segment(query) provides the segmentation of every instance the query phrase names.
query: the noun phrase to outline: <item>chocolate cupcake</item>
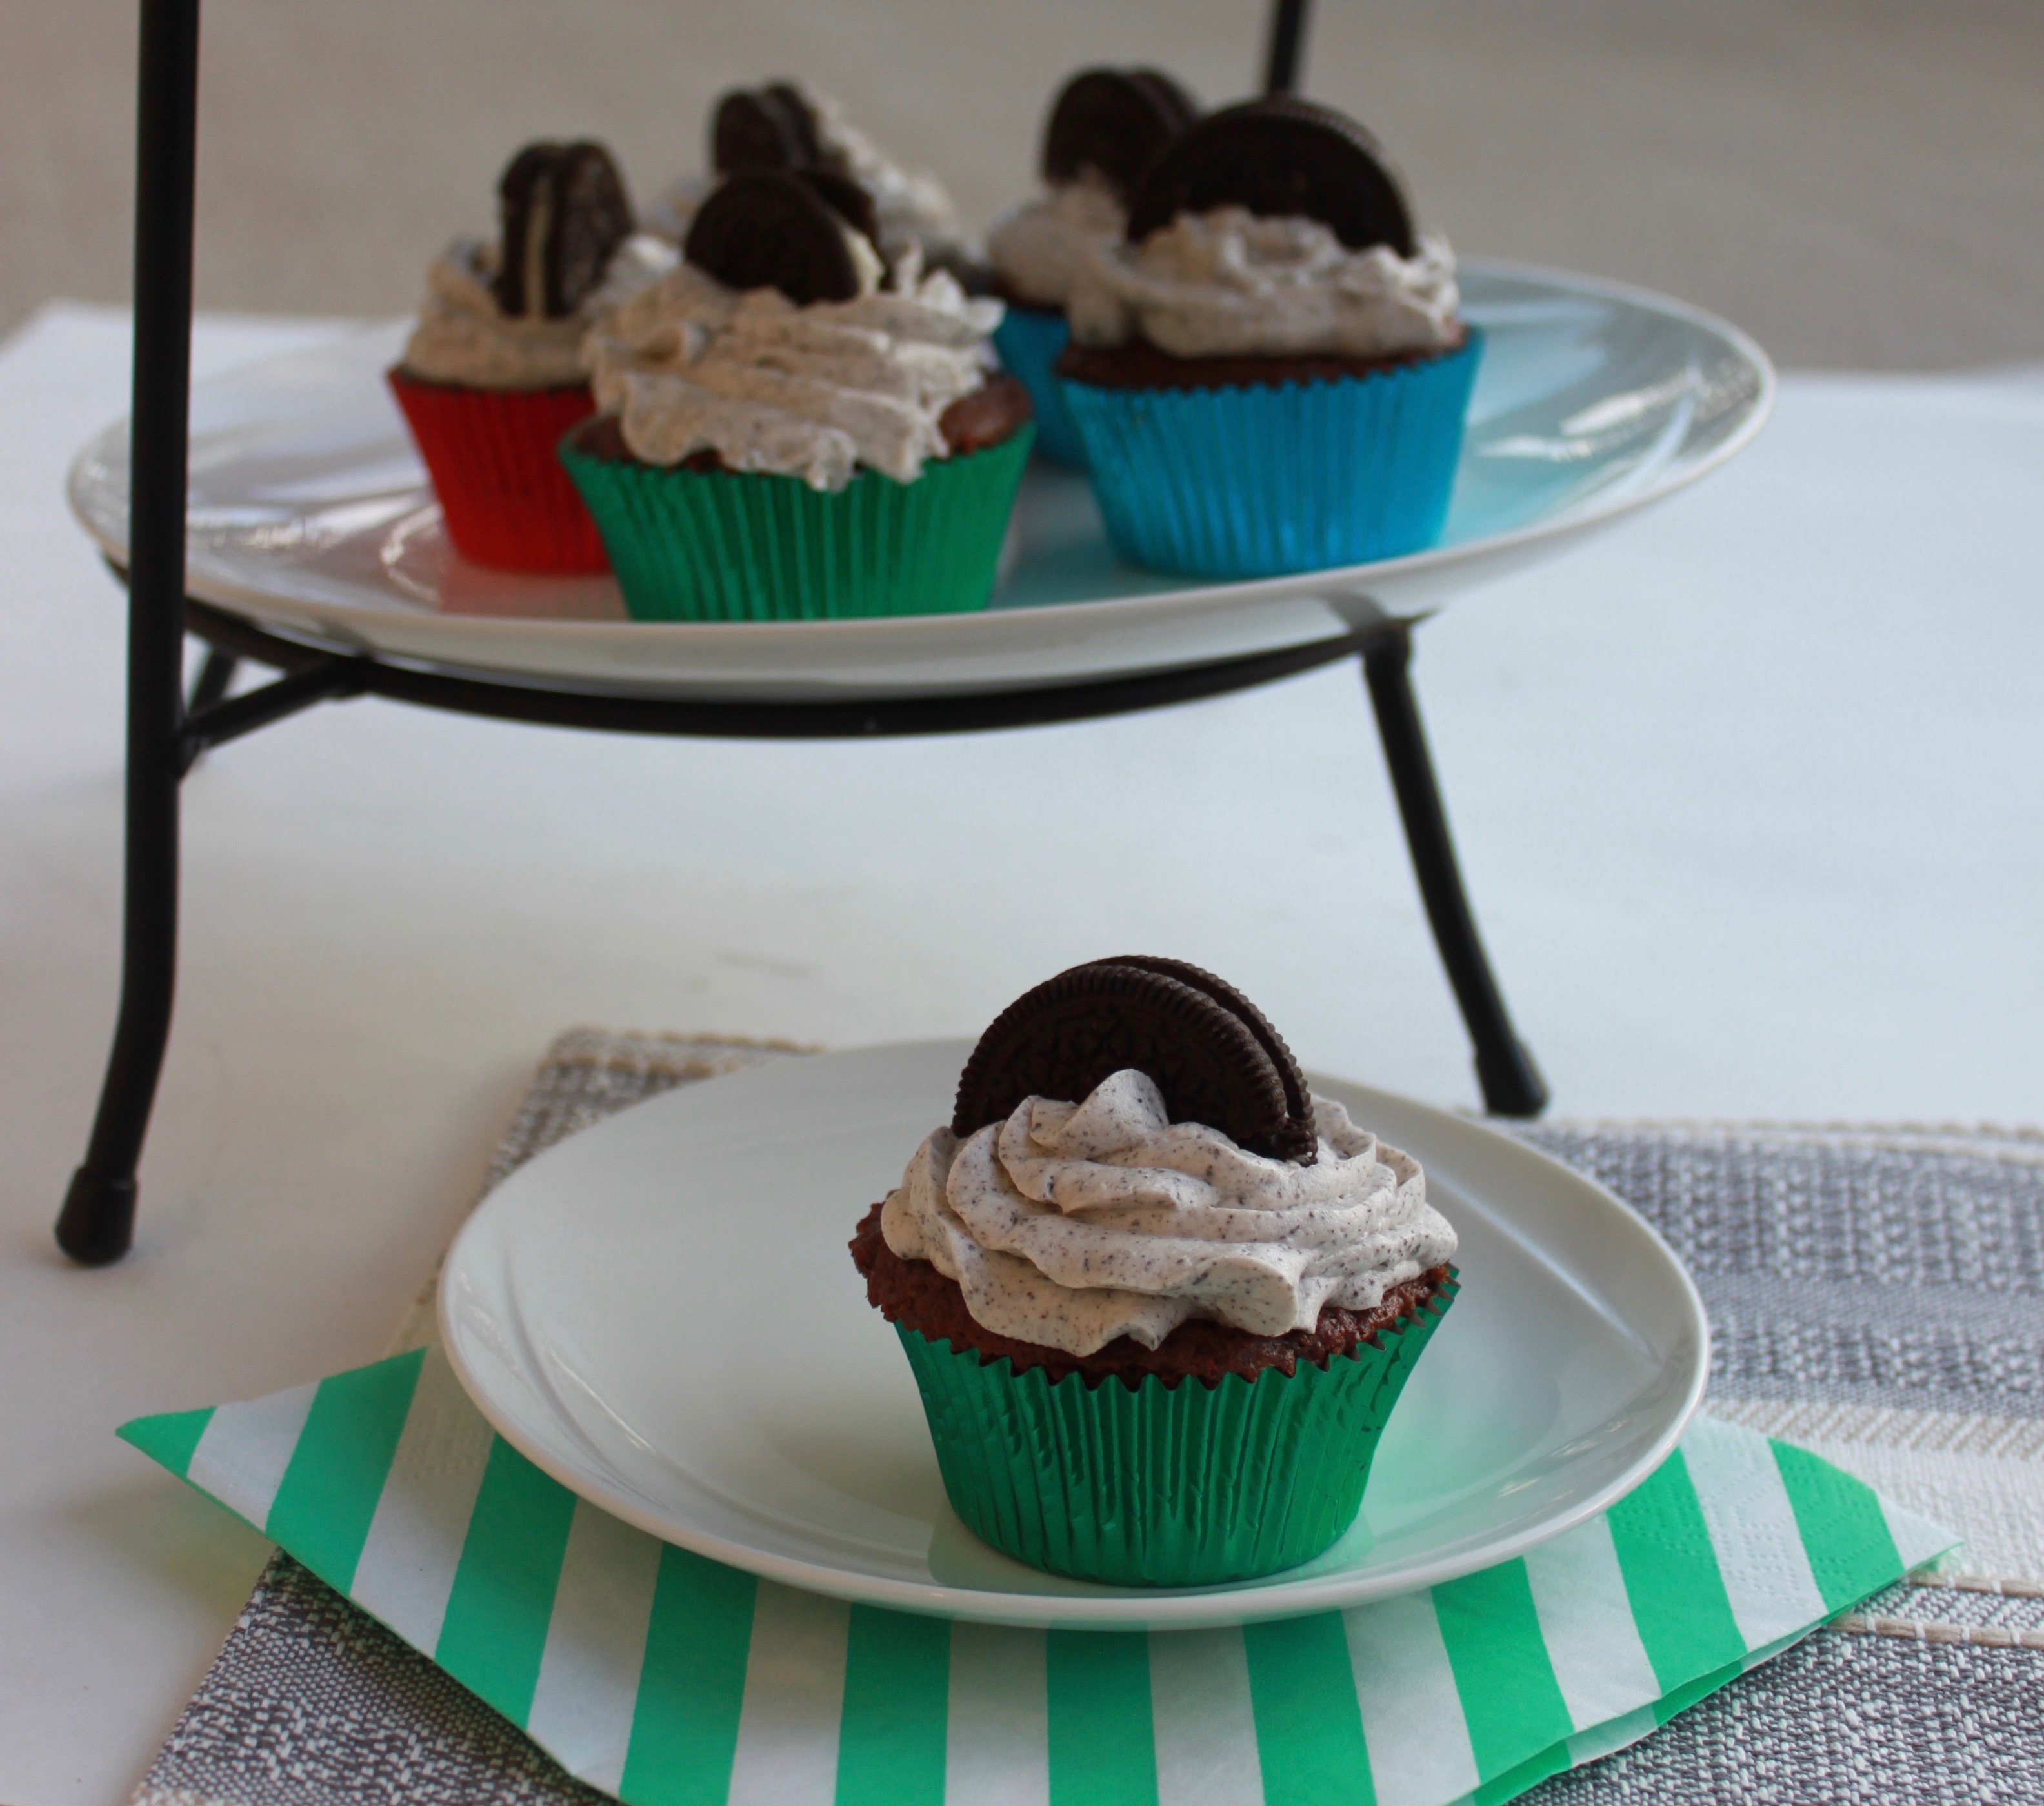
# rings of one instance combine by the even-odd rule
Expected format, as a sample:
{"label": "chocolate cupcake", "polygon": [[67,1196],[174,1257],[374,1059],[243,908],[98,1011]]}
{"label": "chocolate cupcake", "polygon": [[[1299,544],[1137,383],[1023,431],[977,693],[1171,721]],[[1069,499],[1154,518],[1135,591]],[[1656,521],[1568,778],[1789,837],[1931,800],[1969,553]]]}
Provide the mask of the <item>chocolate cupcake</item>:
{"label": "chocolate cupcake", "polygon": [[918,1381],[948,1497],[968,1527],[1002,1551],[1050,1571],[1124,1585],[1203,1585],[1270,1574],[1312,1558],[1339,1537],[1358,1512],[1377,1440],[1411,1367],[1456,1293],[1454,1232],[1428,1203],[1418,1164],[1353,1124],[1339,1103],[1311,1095],[1284,1040],[1243,995],[1214,976],[1178,962],[1128,955],[1070,969],[1019,998],[988,1028],[961,1075],[953,1119],[923,1141],[897,1188],[863,1219],[850,1246],[870,1301],[895,1327]]}
{"label": "chocolate cupcake", "polygon": [[947,272],[924,273],[913,244],[886,265],[861,190],[827,171],[757,169],[729,175],[694,213],[682,267],[617,308],[590,334],[586,349],[603,414],[562,440],[560,457],[594,514],[631,613],[640,620],[766,621],[960,611],[984,608],[1032,432],[1026,393],[989,373],[1000,303],[968,298]]}
{"label": "chocolate cupcake", "polygon": [[1072,76],[1055,97],[1043,133],[1039,165],[1044,191],[1003,213],[989,231],[988,246],[997,290],[1009,307],[994,339],[1004,366],[1026,384],[1036,409],[1040,453],[1067,464],[1083,464],[1085,449],[1062,401],[1051,368],[1070,338],[1065,309],[1077,272],[1089,255],[1123,236],[1130,192],[1151,160],[1199,117],[1197,102],[1173,79],[1155,70],[1091,68]]}
{"label": "chocolate cupcake", "polygon": [[1132,198],[1123,237],[1086,259],[1068,300],[1073,340],[1056,365],[1111,537],[1124,559],[1151,568],[1212,578],[1251,578],[1364,563],[1421,550],[1438,539],[1446,517],[1481,337],[1461,318],[1453,256],[1444,240],[1419,232],[1401,183],[1380,147],[1359,125],[1331,110],[1287,94],[1221,110],[1192,126],[1147,167]]}
{"label": "chocolate cupcake", "polygon": [[585,332],[603,309],[674,267],[674,254],[655,240],[635,233],[631,206],[614,160],[600,144],[540,142],[527,145],[508,164],[499,182],[500,232],[495,241],[458,238],[430,267],[428,296],[402,361],[387,376],[434,482],[450,537],[465,558],[500,568],[537,572],[601,572],[607,564],[594,525],[554,455],[561,434],[595,410],[579,352]]}

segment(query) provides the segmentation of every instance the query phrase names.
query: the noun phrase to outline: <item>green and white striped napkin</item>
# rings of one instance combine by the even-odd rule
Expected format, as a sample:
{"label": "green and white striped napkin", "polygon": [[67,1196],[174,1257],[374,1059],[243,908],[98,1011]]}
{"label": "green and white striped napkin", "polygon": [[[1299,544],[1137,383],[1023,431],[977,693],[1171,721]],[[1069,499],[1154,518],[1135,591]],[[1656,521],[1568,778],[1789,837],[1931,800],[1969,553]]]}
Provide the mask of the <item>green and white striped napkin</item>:
{"label": "green and white striped napkin", "polygon": [[1954,1538],[1808,1453],[1700,1418],[1661,1470],[1613,1509],[1511,1562],[1398,1599],[1287,1621],[1197,1632],[1027,1631],[908,1616],[797,1592],[659,1542],[578,1500],[494,1435],[437,1350],[418,1351],[251,1402],[136,1420],[122,1436],[247,1520],[525,1730],[573,1774],[637,1806],[881,1802],[886,1806],[1261,1801],[1414,1806],[1505,1800],[1547,1775],[1611,1752],[1954,1543]]}

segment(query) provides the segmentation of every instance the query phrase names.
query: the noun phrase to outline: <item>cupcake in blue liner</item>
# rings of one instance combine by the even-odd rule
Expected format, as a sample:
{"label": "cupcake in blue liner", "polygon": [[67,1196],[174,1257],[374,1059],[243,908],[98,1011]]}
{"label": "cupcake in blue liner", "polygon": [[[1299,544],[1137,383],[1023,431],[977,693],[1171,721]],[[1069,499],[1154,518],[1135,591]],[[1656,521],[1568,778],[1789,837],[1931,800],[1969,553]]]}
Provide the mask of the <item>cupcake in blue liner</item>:
{"label": "cupcake in blue liner", "polygon": [[1076,273],[1089,256],[1122,237],[1129,194],[1150,162],[1199,117],[1199,105],[1180,84],[1158,71],[1092,68],[1072,76],[1056,97],[1043,133],[1040,163],[1044,191],[1005,212],[989,230],[987,244],[995,291],[1008,305],[993,340],[1004,367],[1028,388],[1036,417],[1039,453],[1073,466],[1084,463],[1084,445],[1063,404],[1052,367],[1070,339],[1065,308]]}
{"label": "cupcake in blue liner", "polygon": [[1055,366],[1111,538],[1124,559],[1151,569],[1209,578],[1250,578],[1374,561],[1422,550],[1439,539],[1448,509],[1482,340],[1461,317],[1453,255],[1444,239],[1418,231],[1398,176],[1368,133],[1332,110],[1287,94],[1222,110],[1189,128],[1148,167],[1132,197],[1123,238],[1095,247],[1075,275],[1067,304],[1073,339]]}

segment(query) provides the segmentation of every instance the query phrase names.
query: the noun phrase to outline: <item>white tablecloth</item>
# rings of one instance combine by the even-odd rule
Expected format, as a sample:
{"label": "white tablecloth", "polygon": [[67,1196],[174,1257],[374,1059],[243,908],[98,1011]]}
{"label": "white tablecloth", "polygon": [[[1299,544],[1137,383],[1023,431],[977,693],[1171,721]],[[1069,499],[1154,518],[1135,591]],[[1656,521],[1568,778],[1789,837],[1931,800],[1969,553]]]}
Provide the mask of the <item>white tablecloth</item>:
{"label": "white tablecloth", "polygon": [[[121,594],[63,510],[60,481],[75,444],[126,405],[126,324],[115,312],[52,309],[0,354],[0,1143],[6,1155],[0,1277],[0,1800],[15,1806],[123,1798],[232,1620],[265,1546],[111,1439],[131,1414],[261,1393],[372,1357],[467,1200],[524,1072],[556,1029],[580,1021],[853,1042],[974,1030],[1027,984],[1077,959],[1136,947],[1195,959],[1243,984],[1312,1064],[1443,1101],[1473,1103],[1466,1043],[1421,916],[1360,682],[1346,667],[1153,717],[985,737],[833,746],[644,741],[521,728],[359,701],[320,709],[211,755],[186,788],[183,957],[178,1019],[144,1168],[140,1243],[122,1266],[82,1273],[55,1254],[48,1226],[86,1135],[117,997],[124,614]],[[1790,378],[1768,432],[1733,468],[1567,557],[1454,609],[1420,632],[1415,671],[1478,914],[1512,1006],[1566,1114],[2044,1120],[2044,371],[1969,379]],[[317,325],[209,320],[198,336],[202,371],[307,341]]]}

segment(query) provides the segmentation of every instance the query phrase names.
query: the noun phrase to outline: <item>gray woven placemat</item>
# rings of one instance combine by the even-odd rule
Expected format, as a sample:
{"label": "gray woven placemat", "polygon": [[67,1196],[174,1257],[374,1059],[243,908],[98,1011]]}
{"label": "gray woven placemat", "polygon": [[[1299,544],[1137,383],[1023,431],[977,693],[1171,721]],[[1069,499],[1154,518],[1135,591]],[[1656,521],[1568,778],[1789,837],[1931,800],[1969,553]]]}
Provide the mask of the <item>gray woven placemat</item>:
{"label": "gray woven placemat", "polygon": [[[1518,1132],[1627,1197],[1677,1247],[1702,1288],[1716,1336],[1709,1410],[1802,1443],[1969,1535],[1969,1553],[1926,1584],[1904,1584],[1704,1701],[1631,1750],[1549,1781],[1525,1798],[1546,1806],[1748,1802],[2044,1800],[2044,1135],[2025,1131],[1644,1124],[1539,1125]],[[601,1802],[498,1716],[366,1615],[279,1554],[136,1795],[137,1806],[366,1806],[366,1803]],[[782,1045],[578,1030],[551,1048],[501,1147],[484,1189],[554,1141],[655,1093],[797,1051]],[[392,1344],[407,1347],[431,1334],[430,1286]]]}

